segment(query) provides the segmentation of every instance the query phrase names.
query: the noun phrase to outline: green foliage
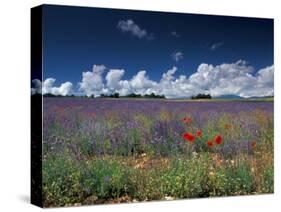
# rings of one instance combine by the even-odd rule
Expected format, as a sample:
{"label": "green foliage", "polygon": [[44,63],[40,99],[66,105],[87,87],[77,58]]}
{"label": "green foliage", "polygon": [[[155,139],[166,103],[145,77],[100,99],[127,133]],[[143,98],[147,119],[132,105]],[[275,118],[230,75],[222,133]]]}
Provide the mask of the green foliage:
{"label": "green foliage", "polygon": [[83,181],[82,181],[84,189],[88,191],[90,194],[102,199],[117,198],[127,193],[128,171],[129,173],[130,169],[122,166],[116,162],[112,161],[105,160],[101,160],[97,160],[88,163],[87,170],[85,170],[84,177]]}
{"label": "green foliage", "polygon": [[210,196],[225,196],[230,195],[247,194],[251,194],[254,192],[255,186],[255,181],[254,177],[251,172],[250,168],[248,164],[242,163],[244,164],[240,164],[236,167],[234,167],[228,166],[219,168],[214,171],[212,176],[209,176],[209,180],[210,184],[209,183],[210,191]]}
{"label": "green foliage", "polygon": [[91,156],[93,153],[92,145],[89,139],[90,138],[84,137],[86,136],[81,136],[78,147],[81,154],[82,155],[88,157],[86,156]]}
{"label": "green foliage", "polygon": [[160,190],[162,181],[161,182],[161,178],[159,178],[159,173],[155,170],[136,170],[138,169],[131,171],[129,178],[129,191],[128,189],[130,196],[131,196],[135,199],[140,200],[138,201],[149,200],[154,200],[161,199],[164,197],[164,193]]}
{"label": "green foliage", "polygon": [[105,160],[83,161],[77,161],[71,157],[66,152],[65,155],[48,158],[43,164],[43,188],[44,204],[49,205],[61,206],[67,204],[72,204],[81,202],[88,196],[95,196],[100,199],[117,198],[126,194],[128,185],[127,185],[130,168],[122,166],[116,162]]}
{"label": "green foliage", "polygon": [[170,168],[162,174],[161,180],[163,184],[162,188],[164,193],[168,196],[173,196],[178,198],[193,197],[197,197],[204,196],[206,181],[206,176],[208,168],[209,159],[208,155],[202,155],[198,158],[184,159],[174,160]]}
{"label": "green foliage", "polygon": [[273,193],[274,191],[274,171],[273,166],[269,166],[265,168],[262,174],[263,178],[262,179],[262,192],[265,193]]}
{"label": "green foliage", "polygon": [[49,157],[48,160],[44,161],[42,169],[43,173],[43,199],[44,205],[49,205],[62,206],[67,203],[72,204],[82,201],[83,197],[81,192],[83,189],[80,183],[83,179],[82,173],[83,169],[81,169],[80,165],[74,160],[72,158],[68,153],[63,154],[57,157]]}
{"label": "green foliage", "polygon": [[245,194],[249,194],[253,192],[255,187],[255,184],[254,177],[251,172],[251,168],[249,164],[246,162],[242,162],[244,163],[238,163],[238,165],[233,171],[233,176],[228,176],[236,180],[235,187],[237,190],[238,191],[242,191],[239,193]]}
{"label": "green foliage", "polygon": [[273,167],[269,166],[265,167],[259,175],[262,181],[260,185],[260,190],[257,186],[257,179],[253,173],[250,164],[247,160],[238,160],[232,164],[222,164],[219,166],[215,166],[211,153],[201,153],[197,155],[175,158],[170,158],[171,162],[166,166],[157,166],[153,168],[146,169],[133,167],[119,158],[113,157],[89,160],[75,160],[72,154],[66,152],[62,155],[49,157],[43,164],[43,182],[44,204],[50,206],[60,206],[68,204],[82,203],[89,196],[102,200],[117,199],[123,196],[128,196],[139,201],[148,200],[158,200],[168,196],[175,198],[193,198],[215,196],[223,196],[247,194],[252,194],[257,192],[268,193],[273,193]]}

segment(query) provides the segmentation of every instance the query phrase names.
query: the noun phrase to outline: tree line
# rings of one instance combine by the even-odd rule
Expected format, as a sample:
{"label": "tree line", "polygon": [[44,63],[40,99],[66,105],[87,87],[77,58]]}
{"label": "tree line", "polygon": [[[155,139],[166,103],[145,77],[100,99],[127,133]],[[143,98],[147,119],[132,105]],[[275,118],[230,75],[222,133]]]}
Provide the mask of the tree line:
{"label": "tree line", "polygon": [[211,99],[212,98],[210,94],[200,94],[199,92],[199,94],[195,96],[191,96],[191,99]]}
{"label": "tree line", "polygon": [[62,96],[64,95],[56,95],[49,93],[42,95],[45,97],[74,97],[91,98],[163,98],[163,99],[167,98],[163,95],[157,95],[153,93],[144,95],[132,93],[127,95],[121,96],[120,95],[120,94],[116,92],[117,93],[109,94],[100,94],[100,96],[94,96],[93,94],[89,96],[85,95],[86,96],[75,96],[74,94],[70,95]]}
{"label": "tree line", "polygon": [[[120,94],[116,92],[117,93],[109,94],[100,94],[100,96],[94,96],[93,94],[89,96],[85,95],[86,96],[77,96],[73,94],[64,96],[62,95],[56,95],[49,93],[42,95],[45,97],[72,97],[89,98],[153,98],[166,99],[165,95],[156,95],[155,93],[147,94],[143,95],[134,93],[128,94],[129,95],[120,96]],[[200,94],[200,93],[198,94],[189,98],[196,100],[197,99],[210,99],[212,98],[210,94]]]}

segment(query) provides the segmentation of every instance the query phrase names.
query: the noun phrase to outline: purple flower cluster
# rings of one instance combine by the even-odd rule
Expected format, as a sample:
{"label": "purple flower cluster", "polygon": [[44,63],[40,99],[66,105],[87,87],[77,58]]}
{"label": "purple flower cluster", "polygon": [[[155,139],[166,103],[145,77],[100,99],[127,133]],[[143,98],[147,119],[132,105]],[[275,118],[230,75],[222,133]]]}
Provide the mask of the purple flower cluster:
{"label": "purple flower cluster", "polygon": [[[43,143],[44,153],[70,151],[78,159],[83,155],[95,155],[110,154],[129,155],[140,154],[147,152],[158,155],[167,155],[177,153],[183,153],[187,150],[185,142],[182,141],[182,135],[185,131],[181,119],[187,115],[192,118],[192,127],[197,129],[216,130],[219,126],[222,116],[227,115],[227,120],[239,130],[233,135],[226,136],[227,140],[221,149],[224,154],[234,153],[243,149],[248,150],[248,141],[252,139],[257,140],[263,127],[272,127],[273,119],[273,102],[225,101],[209,102],[158,100],[103,99],[73,98],[44,98],[43,107]],[[258,111],[259,114],[263,114],[264,119],[262,124],[253,119],[253,111]]]}

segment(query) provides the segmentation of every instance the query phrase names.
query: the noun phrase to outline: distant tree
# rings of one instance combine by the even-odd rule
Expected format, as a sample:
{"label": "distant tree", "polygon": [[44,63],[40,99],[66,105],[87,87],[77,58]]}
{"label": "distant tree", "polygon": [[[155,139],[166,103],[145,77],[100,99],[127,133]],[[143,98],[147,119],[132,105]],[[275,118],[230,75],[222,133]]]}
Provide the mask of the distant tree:
{"label": "distant tree", "polygon": [[198,95],[190,97],[192,98],[190,99],[211,99],[212,98],[210,94],[201,94],[199,93]]}
{"label": "distant tree", "polygon": [[119,98],[119,93],[117,92],[113,94],[114,99],[115,98]]}
{"label": "distant tree", "polygon": [[124,97],[131,98],[165,98],[165,96],[163,95],[156,95],[155,93],[147,94],[143,95],[143,96],[140,94],[130,93],[132,94],[130,94]]}
{"label": "distant tree", "polygon": [[64,97],[61,95],[55,95],[51,93],[46,93],[42,96],[47,97]]}
{"label": "distant tree", "polygon": [[90,97],[90,98],[94,98],[95,97],[93,93]]}
{"label": "distant tree", "polygon": [[163,95],[157,95],[153,93],[149,94],[146,94],[142,97],[149,98],[165,98],[165,96]]}
{"label": "distant tree", "polygon": [[139,98],[142,96],[139,94],[138,94],[133,93],[129,94],[126,96],[124,97],[133,98]]}

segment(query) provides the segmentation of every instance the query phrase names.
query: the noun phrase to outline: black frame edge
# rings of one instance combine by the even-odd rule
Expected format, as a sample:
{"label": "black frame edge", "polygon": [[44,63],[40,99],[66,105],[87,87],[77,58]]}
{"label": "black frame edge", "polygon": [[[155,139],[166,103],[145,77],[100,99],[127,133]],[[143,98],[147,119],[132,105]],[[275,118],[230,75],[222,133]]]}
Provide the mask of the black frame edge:
{"label": "black frame edge", "polygon": [[[41,207],[43,207],[42,182],[42,93],[39,94],[31,95],[31,191],[31,204]],[[31,9],[31,80],[36,79],[42,81],[42,47],[42,6],[38,6]]]}

